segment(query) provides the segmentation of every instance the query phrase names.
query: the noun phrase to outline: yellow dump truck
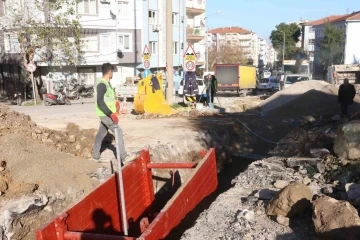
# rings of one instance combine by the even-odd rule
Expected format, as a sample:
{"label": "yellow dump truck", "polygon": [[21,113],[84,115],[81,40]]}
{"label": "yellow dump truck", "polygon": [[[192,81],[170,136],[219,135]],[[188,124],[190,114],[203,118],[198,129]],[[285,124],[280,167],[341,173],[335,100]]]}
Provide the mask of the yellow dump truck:
{"label": "yellow dump truck", "polygon": [[250,92],[254,92],[256,88],[256,68],[253,66],[247,66],[236,64],[217,64],[214,66],[215,74],[218,84],[218,91],[237,91],[241,95],[246,96],[246,94]]}

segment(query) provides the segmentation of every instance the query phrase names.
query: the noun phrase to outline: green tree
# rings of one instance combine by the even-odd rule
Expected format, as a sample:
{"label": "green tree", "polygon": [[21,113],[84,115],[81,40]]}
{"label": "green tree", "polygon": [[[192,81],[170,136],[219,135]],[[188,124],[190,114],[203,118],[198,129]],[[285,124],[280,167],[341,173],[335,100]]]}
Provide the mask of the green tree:
{"label": "green tree", "polygon": [[276,26],[276,30],[271,31],[270,39],[274,48],[277,50],[278,54],[278,59],[282,59],[283,50],[284,36],[284,32],[285,34],[285,59],[290,59],[294,58],[295,52],[299,51],[297,47],[296,48],[296,43],[299,42],[299,38],[301,35],[301,30],[298,24],[294,23],[288,24],[284,23],[280,23],[280,24]]}
{"label": "green tree", "polygon": [[318,45],[319,49],[319,63],[323,66],[323,70],[326,70],[330,65],[341,64],[343,61],[344,55],[345,39],[345,35],[343,30],[336,27],[329,23],[326,23],[324,30],[324,38],[320,41]]}
{"label": "green tree", "polygon": [[[24,70],[27,64],[34,61],[35,54],[40,57],[37,60],[51,66],[70,65],[79,64],[82,60],[82,55],[81,26],[75,10],[78,0],[50,0],[22,1],[20,6],[18,0],[7,0],[5,3],[6,12],[5,16],[0,19],[0,27],[6,33],[16,34],[18,39],[21,58],[21,64]],[[36,99],[40,98],[39,90],[42,84],[40,77],[35,80],[35,87]],[[27,72],[27,79],[30,79],[30,74]]]}

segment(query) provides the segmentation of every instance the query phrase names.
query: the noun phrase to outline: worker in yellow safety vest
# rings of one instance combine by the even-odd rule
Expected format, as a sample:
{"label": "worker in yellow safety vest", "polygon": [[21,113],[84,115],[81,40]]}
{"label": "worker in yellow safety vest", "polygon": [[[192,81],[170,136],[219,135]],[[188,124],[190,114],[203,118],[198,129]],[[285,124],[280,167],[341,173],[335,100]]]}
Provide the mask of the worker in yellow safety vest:
{"label": "worker in yellow safety vest", "polygon": [[[114,134],[114,125],[119,123],[118,117],[116,113],[120,107],[118,102],[116,100],[115,91],[110,82],[113,76],[114,66],[109,63],[104,63],[102,66],[102,71],[103,77],[98,81],[95,92],[96,100],[96,113],[100,120],[100,124],[99,129],[95,138],[95,141],[93,149],[93,157],[94,161],[99,162],[104,162],[100,157],[101,153],[100,153],[102,142],[108,133],[109,128]],[[120,139],[119,140],[120,157],[123,163],[129,161],[136,159],[136,155],[127,155],[125,148],[122,129],[118,126]]]}

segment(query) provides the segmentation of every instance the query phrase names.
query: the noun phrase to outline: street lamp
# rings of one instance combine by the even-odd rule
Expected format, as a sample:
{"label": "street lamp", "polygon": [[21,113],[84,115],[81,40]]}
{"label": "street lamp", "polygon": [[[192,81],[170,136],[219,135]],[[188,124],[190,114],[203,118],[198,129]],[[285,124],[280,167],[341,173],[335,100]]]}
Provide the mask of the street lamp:
{"label": "street lamp", "polygon": [[284,70],[284,60],[285,46],[285,40],[286,40],[285,36],[285,32],[280,30],[276,30],[279,32],[282,32],[284,36],[283,39],[283,54],[282,58],[283,72]]}
{"label": "street lamp", "polygon": [[214,15],[216,15],[222,12],[222,10],[218,10],[216,13],[209,15],[204,18],[205,21],[206,19],[206,35],[205,39],[206,43],[205,41],[206,47],[206,72],[210,71],[209,70],[208,57],[209,53],[208,44],[208,34],[209,30],[208,26],[209,26],[207,18]]}

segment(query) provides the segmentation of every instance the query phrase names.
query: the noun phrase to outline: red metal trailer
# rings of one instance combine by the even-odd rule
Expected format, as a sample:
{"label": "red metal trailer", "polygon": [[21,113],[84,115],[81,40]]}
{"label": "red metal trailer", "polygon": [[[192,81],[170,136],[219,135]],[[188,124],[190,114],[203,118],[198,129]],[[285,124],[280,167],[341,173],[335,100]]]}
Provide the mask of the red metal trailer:
{"label": "red metal trailer", "polygon": [[[156,240],[165,238],[173,228],[177,226],[186,215],[188,213],[195,208],[198,203],[207,196],[214,192],[217,186],[217,176],[215,151],[212,149],[207,152],[202,153],[202,159],[197,163],[150,163],[150,156],[148,150],[143,150],[137,160],[122,168],[124,183],[126,213],[129,229],[129,236],[123,236],[121,209],[120,205],[117,175],[115,174],[75,205],[66,211],[42,228],[36,231],[36,239],[39,240],[106,240]],[[155,168],[171,169],[188,168],[195,168],[191,174],[189,180],[182,184],[175,194],[159,212],[154,211],[154,203],[155,199],[151,169]]]}

